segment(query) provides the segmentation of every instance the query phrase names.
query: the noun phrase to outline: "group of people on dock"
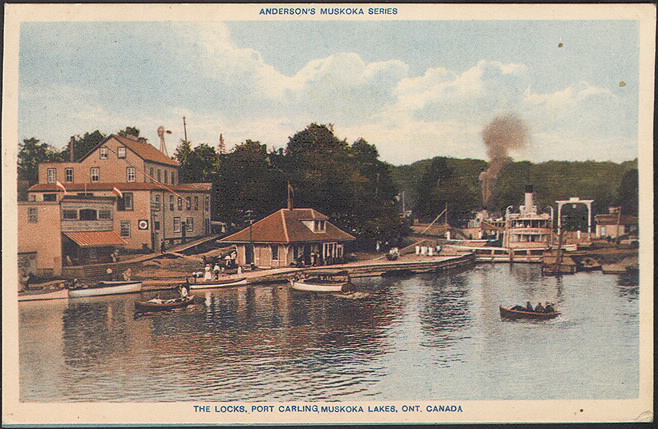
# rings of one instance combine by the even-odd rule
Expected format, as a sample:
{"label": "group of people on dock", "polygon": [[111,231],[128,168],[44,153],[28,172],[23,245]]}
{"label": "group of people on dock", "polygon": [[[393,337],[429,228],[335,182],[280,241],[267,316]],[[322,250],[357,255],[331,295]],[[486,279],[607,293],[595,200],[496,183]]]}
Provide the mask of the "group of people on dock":
{"label": "group of people on dock", "polygon": [[527,301],[526,306],[516,305],[512,308],[512,310],[532,312],[543,313],[551,313],[555,311],[554,304],[547,302],[543,306],[540,301],[533,309],[533,307],[529,300]]}

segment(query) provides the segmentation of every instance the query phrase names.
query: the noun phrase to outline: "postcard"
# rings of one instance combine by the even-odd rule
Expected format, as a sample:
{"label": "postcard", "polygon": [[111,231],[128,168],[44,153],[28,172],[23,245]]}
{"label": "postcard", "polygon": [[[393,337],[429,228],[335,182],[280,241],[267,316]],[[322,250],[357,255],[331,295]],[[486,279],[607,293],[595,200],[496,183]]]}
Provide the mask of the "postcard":
{"label": "postcard", "polygon": [[66,425],[244,425],[653,422],[653,136],[656,9],[654,4],[395,4],[391,3],[109,4],[6,4],[5,13],[2,137],[3,243],[3,426]]}

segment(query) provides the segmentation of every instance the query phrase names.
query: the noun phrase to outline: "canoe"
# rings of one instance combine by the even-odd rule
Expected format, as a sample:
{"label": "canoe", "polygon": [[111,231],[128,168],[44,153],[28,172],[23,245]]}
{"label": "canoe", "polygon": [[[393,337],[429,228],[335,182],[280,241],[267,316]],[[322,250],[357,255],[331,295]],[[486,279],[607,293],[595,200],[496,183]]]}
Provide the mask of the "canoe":
{"label": "canoe", "polygon": [[68,290],[69,298],[97,296],[132,293],[141,292],[142,281],[101,281],[101,282],[88,286],[78,287]]}
{"label": "canoe", "polygon": [[135,309],[139,311],[145,312],[152,311],[161,311],[185,307],[191,303],[192,303],[194,299],[194,295],[189,295],[189,296],[172,299],[164,300],[155,298],[147,301],[139,301],[135,302]]}
{"label": "canoe", "polygon": [[552,319],[560,315],[561,313],[556,311],[545,313],[527,311],[515,310],[501,306],[499,306],[501,318],[504,319],[514,320],[519,319],[546,320]]}
{"label": "canoe", "polygon": [[55,299],[69,299],[69,294],[67,289],[63,289],[51,290],[46,289],[46,290],[31,291],[25,292],[19,292],[18,299],[20,301],[52,300]]}
{"label": "canoe", "polygon": [[301,291],[314,292],[331,292],[348,293],[354,291],[354,287],[349,278],[347,271],[321,271],[305,273],[305,278],[294,278],[290,280],[291,288]]}
{"label": "canoe", "polygon": [[190,289],[201,289],[216,288],[238,286],[247,284],[247,280],[246,277],[234,278],[223,279],[215,280],[204,280],[195,278],[191,277],[193,278],[188,278],[188,282]]}

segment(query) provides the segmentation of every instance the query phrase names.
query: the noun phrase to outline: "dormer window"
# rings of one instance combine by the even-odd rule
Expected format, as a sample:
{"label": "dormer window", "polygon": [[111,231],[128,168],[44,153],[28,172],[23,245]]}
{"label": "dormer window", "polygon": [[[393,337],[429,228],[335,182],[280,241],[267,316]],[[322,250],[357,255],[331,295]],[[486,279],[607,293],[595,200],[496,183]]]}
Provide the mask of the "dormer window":
{"label": "dormer window", "polygon": [[125,146],[119,146],[117,149],[117,154],[118,158],[126,158],[126,150]]}
{"label": "dormer window", "polygon": [[108,148],[106,147],[101,147],[99,151],[100,155],[100,159],[104,160],[107,159],[108,159]]}
{"label": "dormer window", "polygon": [[325,232],[326,230],[326,221],[324,220],[315,220],[314,223],[314,232]]}

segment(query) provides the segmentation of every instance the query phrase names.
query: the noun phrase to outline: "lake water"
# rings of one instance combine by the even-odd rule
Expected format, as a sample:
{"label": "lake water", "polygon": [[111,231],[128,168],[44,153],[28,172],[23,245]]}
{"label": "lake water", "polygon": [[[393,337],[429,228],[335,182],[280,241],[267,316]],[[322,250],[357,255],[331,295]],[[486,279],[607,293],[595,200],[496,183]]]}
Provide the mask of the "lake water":
{"label": "lake water", "polygon": [[[293,291],[285,284],[196,291],[197,303],[185,309],[150,315],[134,314],[134,304],[140,294],[59,301],[20,303],[19,337],[20,347],[20,400],[26,402],[155,401],[311,401],[553,399],[625,399],[639,396],[639,302],[637,278],[592,272],[560,277],[543,277],[537,264],[483,264],[459,273],[426,274],[403,278],[366,278],[353,280],[359,290],[370,294],[363,300]],[[562,316],[549,322],[501,321],[498,306],[527,302],[554,301]]]}

